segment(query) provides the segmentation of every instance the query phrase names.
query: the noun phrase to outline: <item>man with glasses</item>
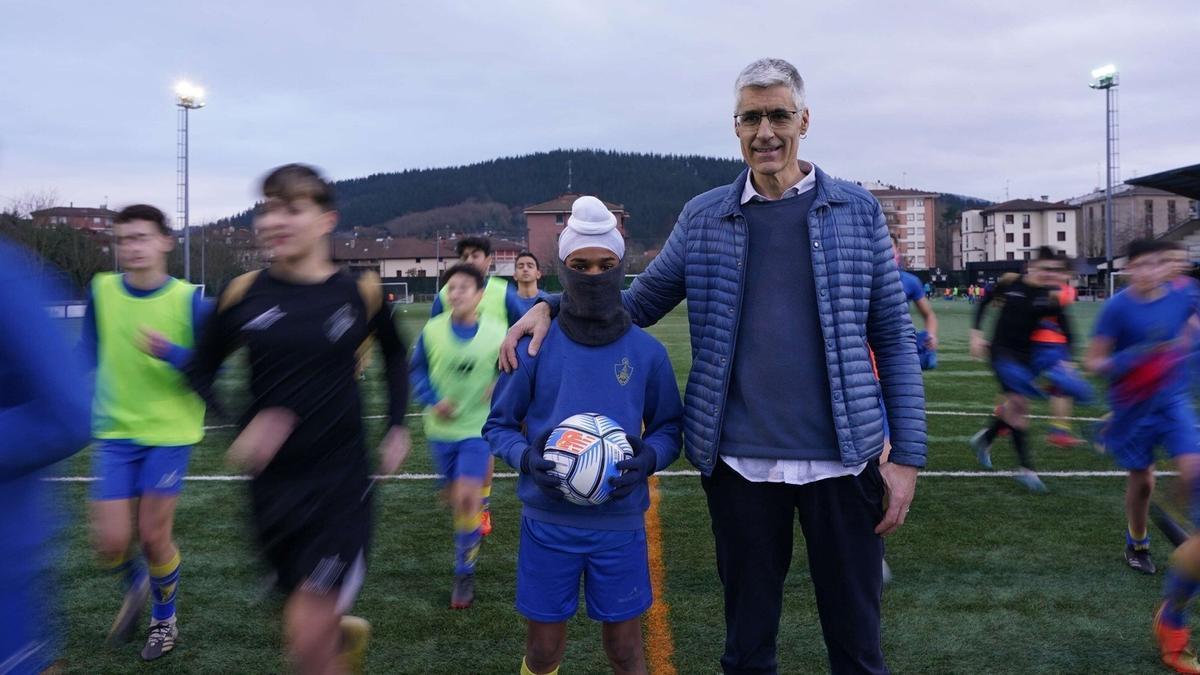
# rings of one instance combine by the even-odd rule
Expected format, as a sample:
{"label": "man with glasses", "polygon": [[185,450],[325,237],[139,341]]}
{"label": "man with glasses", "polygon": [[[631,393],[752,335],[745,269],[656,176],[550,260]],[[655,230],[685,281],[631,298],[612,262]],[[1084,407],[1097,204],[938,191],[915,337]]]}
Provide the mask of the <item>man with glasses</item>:
{"label": "man with glasses", "polygon": [[[796,513],[804,534],[821,623],[833,673],[886,673],[880,638],[883,539],[903,524],[926,453],[923,389],[913,326],[909,317],[886,223],[879,203],[861,187],[831,178],[812,163],[798,159],[798,147],[809,131],[810,112],[805,103],[803,79],[789,62],[763,58],[745,67],[735,82],[734,130],[748,168],[731,184],[706,192],[686,204],[661,253],[621,297],[636,325],[651,326],[687,297],[694,359],[685,396],[685,443],[688,460],[702,472],[715,541],[718,573],[724,587],[726,638],[721,664],[726,673],[778,672],[776,644],[786,575],[790,568]],[[534,306],[510,331],[502,351],[502,367],[514,368],[517,338],[531,333],[530,355],[541,347],[557,297]],[[889,460],[881,465],[885,408],[893,444]],[[867,353],[869,341],[880,371],[877,383]]]}

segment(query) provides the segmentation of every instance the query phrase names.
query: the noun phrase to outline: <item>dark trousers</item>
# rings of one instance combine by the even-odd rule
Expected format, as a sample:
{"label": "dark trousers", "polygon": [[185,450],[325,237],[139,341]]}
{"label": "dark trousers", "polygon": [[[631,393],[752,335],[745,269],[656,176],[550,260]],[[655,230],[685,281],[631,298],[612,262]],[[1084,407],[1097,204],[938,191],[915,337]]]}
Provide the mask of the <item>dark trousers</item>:
{"label": "dark trousers", "polygon": [[801,486],[748,481],[718,458],[711,476],[703,478],[715,541],[718,573],[724,588],[726,641],[721,663],[725,674],[778,672],[776,645],[782,606],[784,583],[793,554],[794,513],[798,513],[806,545],[819,615],[832,673],[888,673],[882,654],[880,618],[882,583],[883,540],[873,531],[883,516],[883,481],[876,462],[870,462],[859,475],[832,478]]}

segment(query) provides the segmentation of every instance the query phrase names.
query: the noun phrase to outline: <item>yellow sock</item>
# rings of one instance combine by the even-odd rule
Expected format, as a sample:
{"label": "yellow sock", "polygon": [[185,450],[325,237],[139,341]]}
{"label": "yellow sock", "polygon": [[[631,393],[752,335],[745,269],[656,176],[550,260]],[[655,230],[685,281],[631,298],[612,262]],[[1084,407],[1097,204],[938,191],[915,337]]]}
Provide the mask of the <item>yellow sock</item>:
{"label": "yellow sock", "polygon": [[149,566],[150,570],[152,589],[152,616],[156,621],[169,619],[175,615],[176,606],[175,606],[179,582],[181,557],[178,548],[172,558],[163,564]]}
{"label": "yellow sock", "polygon": [[560,668],[556,667],[553,670],[546,673],[536,673],[529,668],[524,657],[523,656],[520,675],[558,675],[559,669]]}

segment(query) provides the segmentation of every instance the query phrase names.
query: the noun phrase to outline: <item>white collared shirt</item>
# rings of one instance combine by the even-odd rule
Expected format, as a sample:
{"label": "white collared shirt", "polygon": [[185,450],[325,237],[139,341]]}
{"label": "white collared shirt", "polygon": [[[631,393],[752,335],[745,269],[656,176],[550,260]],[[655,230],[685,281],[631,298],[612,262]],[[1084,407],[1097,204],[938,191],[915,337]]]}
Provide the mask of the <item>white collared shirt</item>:
{"label": "white collared shirt", "polygon": [[[802,171],[807,167],[807,173],[794,185],[784,191],[781,199],[786,199],[803,194],[816,187],[815,165],[805,162],[800,162],[800,167]],[[741,197],[741,205],[755,200],[762,201],[774,201],[760,194],[753,185],[752,179],[748,175]]]}
{"label": "white collared shirt", "polygon": [[[821,480],[849,475],[857,475],[865,468],[865,463],[847,467],[837,460],[790,460],[721,456],[721,460],[747,480],[754,482],[786,483],[792,485],[803,485]],[[793,186],[784,191],[781,199],[789,199],[806,193],[816,188],[815,164],[800,161],[801,171],[807,169],[806,175]],[[753,201],[773,201],[757,192],[748,176],[741,197],[741,205]]]}

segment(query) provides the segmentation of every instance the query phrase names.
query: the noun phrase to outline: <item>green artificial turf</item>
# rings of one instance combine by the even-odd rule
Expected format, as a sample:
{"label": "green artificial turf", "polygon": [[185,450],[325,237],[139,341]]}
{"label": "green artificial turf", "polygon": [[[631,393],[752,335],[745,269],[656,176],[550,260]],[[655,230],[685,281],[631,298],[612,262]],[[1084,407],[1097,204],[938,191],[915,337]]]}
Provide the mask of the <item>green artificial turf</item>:
{"label": "green artificial turf", "polygon": [[[1136,575],[1123,565],[1123,480],[1119,477],[1046,477],[1049,495],[1033,496],[1007,477],[928,476],[920,480],[908,524],[888,540],[887,557],[896,578],[884,592],[884,642],[889,665],[897,673],[1137,673],[1159,669],[1149,626],[1162,578]],[[251,550],[244,482],[190,481],[182,495],[175,527],[184,562],[178,601],[181,641],[173,654],[151,665],[139,663],[140,643],[109,649],[102,640],[120,601],[114,580],[99,572],[89,549],[86,520],[88,485],[77,483],[59,485],[66,522],[59,586],[66,628],[63,652],[73,673],[283,673],[279,598],[263,589],[263,571]],[[368,578],[355,610],[374,624],[368,662],[371,673],[516,673],[523,649],[524,624],[513,608],[519,509],[512,479],[498,479],[492,496],[495,530],[480,554],[476,605],[465,612],[447,609],[453,560],[451,523],[432,480],[390,480],[377,486],[377,522]],[[724,631],[709,519],[697,476],[660,477],[665,590],[675,669],[681,673],[717,673]],[[927,373],[930,471],[972,471],[978,468],[966,442],[992,408],[996,389],[989,370],[966,354],[970,306],[965,302],[934,302],[942,324],[939,369]],[[798,535],[779,638],[781,670],[790,674],[827,671],[802,538]],[[581,614],[571,624],[563,674],[607,672],[599,629]],[[1041,470],[1109,470],[1112,464],[1086,450],[1060,450],[1044,443],[1045,420],[1037,420],[1030,439]],[[669,347],[682,389],[690,357],[685,311],[680,307],[651,331]],[[222,459],[232,431],[219,428],[195,449],[190,471],[193,476],[230,474]],[[414,451],[403,472],[432,472],[418,417],[413,419]],[[363,388],[367,415],[381,415],[385,407],[376,364]],[[410,342],[427,316],[428,306],[413,305],[396,313]],[[1077,332],[1085,336],[1100,306],[1083,302],[1071,308]],[[245,370],[235,358],[223,379],[227,400],[234,400]],[[993,450],[997,470],[1015,468],[1015,457],[1003,438]],[[88,476],[90,458],[86,451],[65,464],[64,475]],[[383,421],[371,418],[367,425],[373,442],[383,435]],[[1169,546],[1155,532],[1157,560],[1165,564]],[[1096,417],[1104,411],[1098,404],[1076,411],[1080,417]],[[661,636],[648,636],[647,651],[661,650]],[[673,469],[691,469],[683,458]],[[1040,402],[1033,413],[1047,413]]]}

